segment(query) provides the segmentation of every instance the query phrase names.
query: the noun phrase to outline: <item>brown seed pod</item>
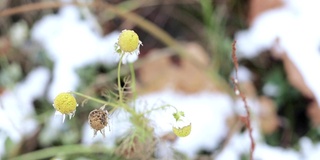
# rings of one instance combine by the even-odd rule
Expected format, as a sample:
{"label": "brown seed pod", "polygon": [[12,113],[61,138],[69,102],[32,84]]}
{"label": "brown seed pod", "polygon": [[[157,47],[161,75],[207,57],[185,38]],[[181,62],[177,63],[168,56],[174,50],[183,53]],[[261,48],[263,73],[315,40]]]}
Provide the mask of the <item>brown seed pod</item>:
{"label": "brown seed pod", "polygon": [[94,136],[96,136],[97,132],[100,131],[100,132],[105,138],[105,133],[104,129],[108,124],[108,111],[106,110],[104,110],[104,106],[99,109],[95,109],[90,112],[88,117],[88,121],[91,127],[94,131]]}

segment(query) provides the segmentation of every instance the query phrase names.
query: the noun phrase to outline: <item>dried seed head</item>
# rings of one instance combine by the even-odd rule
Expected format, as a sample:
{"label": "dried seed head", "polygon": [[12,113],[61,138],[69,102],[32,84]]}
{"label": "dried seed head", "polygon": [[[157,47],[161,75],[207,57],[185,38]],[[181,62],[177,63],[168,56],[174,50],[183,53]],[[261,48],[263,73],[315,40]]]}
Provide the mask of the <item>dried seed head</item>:
{"label": "dried seed head", "polygon": [[99,109],[92,110],[89,114],[88,119],[88,121],[91,127],[94,131],[94,136],[96,135],[98,131],[104,136],[105,136],[105,132],[104,129],[108,124],[108,111],[106,110],[104,110],[104,106]]}

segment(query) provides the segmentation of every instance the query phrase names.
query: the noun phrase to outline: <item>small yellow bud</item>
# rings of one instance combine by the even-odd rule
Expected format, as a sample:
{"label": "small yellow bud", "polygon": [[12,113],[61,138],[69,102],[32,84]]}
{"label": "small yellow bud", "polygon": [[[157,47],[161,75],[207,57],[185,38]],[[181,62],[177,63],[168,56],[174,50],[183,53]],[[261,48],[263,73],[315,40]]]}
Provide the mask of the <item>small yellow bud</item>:
{"label": "small yellow bud", "polygon": [[61,93],[54,99],[54,103],[53,105],[57,111],[58,111],[63,114],[69,114],[75,111],[77,106],[77,104],[76,100],[73,96],[72,94],[68,93]]}
{"label": "small yellow bud", "polygon": [[177,112],[173,114],[173,118],[174,117],[176,121],[173,125],[173,132],[179,137],[184,137],[188,136],[191,132],[191,123],[187,118],[186,120],[184,112],[180,111],[177,111]]}
{"label": "small yellow bud", "polygon": [[54,100],[53,108],[54,107],[56,111],[56,115],[58,114],[63,115],[63,119],[62,121],[63,123],[65,119],[65,115],[69,115],[69,118],[73,117],[75,113],[76,109],[76,108],[78,105],[76,101],[76,100],[71,93],[60,93]]}
{"label": "small yellow bud", "polygon": [[133,52],[138,49],[141,43],[137,34],[132,30],[123,30],[120,35],[118,39],[118,44],[120,48],[121,51],[125,52],[129,52],[129,53]]}
{"label": "small yellow bud", "polygon": [[190,124],[185,126],[181,128],[182,127],[173,127],[173,131],[176,135],[180,137],[184,137],[188,136],[191,132],[191,122]]}
{"label": "small yellow bud", "polygon": [[120,34],[118,40],[115,44],[115,50],[118,54],[119,58],[120,61],[120,58],[123,64],[129,63],[132,63],[138,59],[138,56],[140,52],[140,45],[142,45],[142,43],[139,39],[138,35],[132,30],[123,30]]}

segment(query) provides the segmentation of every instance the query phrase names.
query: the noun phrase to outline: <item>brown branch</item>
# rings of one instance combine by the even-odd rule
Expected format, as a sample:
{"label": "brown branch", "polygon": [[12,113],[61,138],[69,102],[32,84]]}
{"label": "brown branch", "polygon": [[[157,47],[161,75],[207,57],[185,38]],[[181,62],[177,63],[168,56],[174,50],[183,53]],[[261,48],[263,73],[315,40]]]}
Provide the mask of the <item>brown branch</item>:
{"label": "brown branch", "polygon": [[12,16],[13,15],[27,12],[46,9],[51,9],[58,8],[64,5],[73,4],[71,3],[52,2],[41,2],[39,3],[35,3],[27,4],[17,7],[13,8],[9,8],[4,10],[0,12],[0,17]]}
{"label": "brown branch", "polygon": [[237,78],[231,78],[232,82],[234,86],[234,90],[236,94],[240,96],[244,104],[244,105],[246,112],[247,115],[244,118],[244,122],[246,127],[249,131],[249,135],[251,143],[250,158],[250,160],[253,160],[253,155],[255,147],[255,144],[252,133],[252,127],[250,118],[251,114],[250,111],[246,98],[245,94],[242,93],[244,92],[241,92],[238,82],[238,60],[236,54],[236,49],[235,44],[236,46],[236,41],[234,41],[232,45],[233,46],[232,57],[235,68],[235,77]]}
{"label": "brown branch", "polygon": [[233,63],[235,67],[236,75],[236,79],[238,79],[238,74],[237,76],[238,68],[238,59],[236,55],[236,41],[234,41],[232,45],[232,57]]}

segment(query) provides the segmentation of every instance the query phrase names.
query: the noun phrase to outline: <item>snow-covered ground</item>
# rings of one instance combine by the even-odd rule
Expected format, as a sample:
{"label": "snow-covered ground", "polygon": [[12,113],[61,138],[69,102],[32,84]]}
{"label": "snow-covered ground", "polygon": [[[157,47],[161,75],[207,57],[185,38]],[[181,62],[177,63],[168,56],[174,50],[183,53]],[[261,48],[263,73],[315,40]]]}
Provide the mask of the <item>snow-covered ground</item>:
{"label": "snow-covered ground", "polygon": [[25,80],[16,85],[15,89],[5,91],[0,97],[0,145],[0,155],[2,155],[6,152],[4,144],[7,137],[9,137],[14,143],[18,143],[26,136],[32,136],[36,130],[38,126],[37,121],[33,117],[35,113],[33,105],[33,100],[42,96],[44,93],[45,88],[49,80],[49,70],[45,68],[40,67],[35,69],[29,73]]}
{"label": "snow-covered ground", "polygon": [[270,10],[258,16],[254,21],[251,27],[247,30],[239,32],[236,37],[237,43],[237,47],[240,57],[245,57],[250,58],[255,56],[262,51],[266,49],[271,49],[275,47],[280,50],[279,54],[286,53],[289,58],[297,68],[301,74],[307,86],[313,93],[319,105],[320,103],[320,84],[319,86],[320,76],[316,76],[320,67],[320,51],[319,47],[320,37],[320,21],[317,21],[317,16],[320,15],[320,1],[314,0],[298,1],[300,0],[285,0],[285,3],[283,7]]}

